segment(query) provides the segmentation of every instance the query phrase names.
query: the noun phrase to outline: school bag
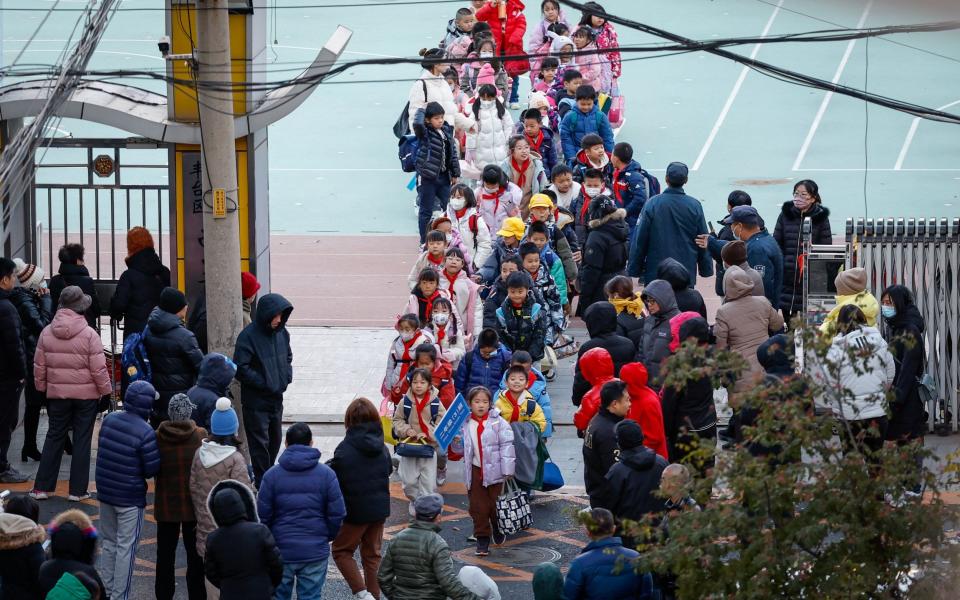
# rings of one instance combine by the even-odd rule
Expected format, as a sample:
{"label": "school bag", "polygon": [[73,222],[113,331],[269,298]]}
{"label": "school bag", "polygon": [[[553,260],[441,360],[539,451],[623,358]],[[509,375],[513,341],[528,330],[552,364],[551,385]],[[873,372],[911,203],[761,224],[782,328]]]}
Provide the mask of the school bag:
{"label": "school bag", "polygon": [[[579,119],[580,114],[578,110],[572,108],[570,114],[572,114],[571,123],[571,131],[575,132]],[[598,110],[594,113],[595,119],[595,125],[598,132],[600,128],[600,124],[602,120],[602,112]]]}
{"label": "school bag", "polygon": [[402,171],[409,173],[416,172],[417,157],[420,146],[420,141],[414,134],[410,133],[401,137],[398,143],[398,157],[400,161]]}
{"label": "school bag", "polygon": [[121,365],[128,378],[129,384],[138,381],[143,381],[150,382],[152,379],[152,370],[150,362],[144,342],[147,332],[146,328],[141,332],[132,334],[123,342],[123,349],[121,357]]}
{"label": "school bag", "polygon": [[[411,133],[409,122],[409,112],[410,104],[407,102],[393,127],[394,136],[400,139]],[[427,103],[427,90],[425,81],[420,79],[423,88],[424,102]]]}
{"label": "school bag", "polygon": [[661,193],[661,185],[658,179],[653,175],[641,167],[640,172],[644,178],[644,182],[646,194],[646,197],[648,201],[653,197]]}

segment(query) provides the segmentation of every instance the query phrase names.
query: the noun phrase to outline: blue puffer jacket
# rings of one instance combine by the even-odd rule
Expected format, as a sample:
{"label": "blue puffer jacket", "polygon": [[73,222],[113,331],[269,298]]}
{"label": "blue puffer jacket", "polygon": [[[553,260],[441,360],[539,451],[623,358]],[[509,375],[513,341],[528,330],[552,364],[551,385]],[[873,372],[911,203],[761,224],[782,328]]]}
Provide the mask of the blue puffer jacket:
{"label": "blue puffer jacket", "polygon": [[476,386],[482,386],[487,388],[495,398],[502,378],[509,366],[512,354],[504,345],[500,344],[498,349],[489,359],[485,359],[480,355],[479,348],[475,348],[462,359],[455,374],[455,386],[458,392],[466,396],[469,390]]}
{"label": "blue puffer jacket", "polygon": [[103,419],[99,435],[95,478],[98,501],[120,507],[144,507],[146,503],[147,479],[154,477],[160,470],[160,458],[155,432],[146,421],[149,416],[156,397],[156,391],[150,383],[138,380],[130,385],[124,398],[124,411],[111,413]]}
{"label": "blue puffer jacket", "polygon": [[442,127],[442,133],[425,124],[425,109],[419,109],[415,115],[412,127],[414,132],[420,143],[416,160],[416,170],[422,179],[429,180],[436,180],[445,169],[451,178],[456,178],[460,176],[458,145],[455,140],[453,127],[445,123]]}
{"label": "blue puffer jacket", "polygon": [[567,112],[561,121],[560,130],[562,148],[565,156],[569,162],[574,160],[581,148],[581,141],[584,136],[591,133],[597,133],[602,139],[606,152],[612,152],[614,147],[614,134],[607,116],[601,112],[595,103],[593,109],[588,113],[583,113],[576,107]]}
{"label": "blue puffer jacket", "polygon": [[564,585],[564,592],[563,596],[565,600],[602,600],[613,599],[652,600],[654,592],[653,580],[650,574],[637,574],[631,565],[640,556],[636,551],[624,548],[620,537],[610,537],[590,542],[571,564]]}
{"label": "blue puffer jacket", "polygon": [[261,522],[270,528],[285,563],[307,563],[321,561],[329,557],[329,542],[335,538],[346,515],[344,500],[334,471],[326,465],[319,462],[321,453],[318,449],[302,445],[289,445],[279,457],[279,464],[272,467],[264,474],[257,501],[257,508]]}
{"label": "blue puffer jacket", "polygon": [[192,418],[198,426],[210,430],[210,419],[218,398],[226,396],[228,387],[236,374],[236,365],[227,357],[218,353],[210,353],[205,356],[201,363],[196,385],[188,390],[187,395],[196,406],[192,414]]}
{"label": "blue puffer jacket", "polygon": [[[542,409],[547,422],[547,427],[543,433],[543,437],[551,437],[553,428],[551,400],[547,388],[547,383],[542,373],[533,367],[532,373],[535,377],[535,381],[531,384],[528,383],[528,390]],[[506,390],[506,373],[504,373],[500,380],[498,389],[494,396],[501,391]]]}

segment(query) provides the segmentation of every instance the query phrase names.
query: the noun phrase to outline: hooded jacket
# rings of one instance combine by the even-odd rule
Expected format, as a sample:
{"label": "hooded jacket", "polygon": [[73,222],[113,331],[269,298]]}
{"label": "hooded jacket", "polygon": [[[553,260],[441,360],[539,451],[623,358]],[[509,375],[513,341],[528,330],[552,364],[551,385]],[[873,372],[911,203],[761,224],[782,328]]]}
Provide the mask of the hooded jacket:
{"label": "hooded jacket", "polygon": [[48,525],[50,541],[50,556],[39,569],[38,582],[40,594],[30,598],[44,598],[56,585],[64,573],[74,573],[81,572],[90,577],[100,585],[101,589],[106,589],[94,565],[97,542],[97,533],[89,516],[77,509],[71,509],[56,515]]}
{"label": "hooded jacket", "polygon": [[701,202],[688,194],[681,187],[669,187],[647,202],[638,220],[630,250],[629,276],[641,278],[646,284],[656,279],[657,266],[666,258],[674,258],[686,268],[690,275],[690,285],[695,285],[697,273],[705,278],[713,275],[713,263],[707,250],[697,247],[694,241],[697,236],[708,233]]}
{"label": "hooded jacket", "polygon": [[896,371],[894,360],[878,330],[874,327],[864,326],[835,337],[827,353],[825,363],[813,373],[824,382],[826,390],[821,402],[844,420],[855,421],[884,417],[887,413],[886,392],[894,382]]}
{"label": "hooded jacket", "polygon": [[192,415],[192,420],[200,427],[210,429],[210,418],[214,410],[217,399],[227,396],[229,386],[236,374],[236,365],[221,353],[208,353],[201,362],[196,384],[186,392],[192,403],[196,405]]}
{"label": "hooded jacket", "polygon": [[228,480],[219,482],[212,490],[206,503],[217,527],[207,539],[204,560],[206,578],[220,590],[220,598],[227,600],[246,598],[271,598],[275,587],[280,583],[283,572],[283,562],[270,529],[259,521],[253,492],[243,484],[235,481]]}
{"label": "hooded jacket", "polygon": [[24,287],[17,287],[12,290],[10,300],[17,310],[20,317],[21,325],[20,331],[23,342],[28,371],[33,369],[33,360],[39,336],[44,328],[50,323],[53,315],[50,294],[40,295]]}
{"label": "hooded jacket", "polygon": [[619,519],[639,521],[648,514],[661,512],[664,507],[664,500],[654,494],[659,488],[663,470],[669,464],[667,460],[645,445],[633,448],[620,449],[619,460],[611,467],[606,476],[609,499],[606,504],[613,514]]}
{"label": "hooded jacket", "polygon": [[707,312],[703,297],[698,290],[692,287],[693,284],[690,277],[690,273],[685,266],[675,259],[667,257],[657,267],[657,278],[667,281],[673,289],[679,312],[695,312],[705,319],[707,318]]}
{"label": "hooded jacket", "polygon": [[820,327],[820,332],[827,335],[834,335],[836,332],[836,320],[843,306],[850,304],[856,305],[866,317],[867,325],[876,328],[880,312],[880,306],[878,300],[868,291],[865,290],[856,294],[840,295],[836,296],[836,306],[828,313]]}
{"label": "hooded jacket", "polygon": [[0,596],[6,600],[32,600],[40,596],[38,577],[41,564],[46,560],[42,544],[46,538],[44,527],[23,516],[0,512]]}
{"label": "hooded jacket", "polygon": [[758,361],[756,352],[760,345],[770,337],[771,332],[779,331],[784,326],[784,320],[781,314],[770,305],[769,301],[765,298],[752,295],[754,284],[748,275],[739,267],[731,266],[724,274],[724,288],[726,292],[726,301],[717,311],[714,332],[717,340],[716,345],[718,350],[729,349],[740,354],[750,367],[739,376],[734,387],[734,393],[742,393],[747,391],[754,380],[762,376],[763,371]]}
{"label": "hooded jacket", "polygon": [[566,112],[561,121],[560,130],[561,143],[564,157],[576,157],[581,148],[581,142],[584,136],[591,133],[597,133],[603,141],[604,147],[607,152],[612,152],[614,145],[614,135],[608,117],[600,111],[596,103],[590,111],[586,113],[582,112],[574,99],[574,106]]}
{"label": "hooded jacket", "polygon": [[888,424],[887,439],[896,440],[906,437],[915,438],[923,435],[926,427],[925,409],[918,392],[918,378],[923,375],[925,367],[925,359],[923,335],[925,327],[924,320],[916,306],[911,305],[891,319],[886,319],[890,330],[890,349],[894,356],[896,367],[896,376],[893,384],[894,398],[890,406],[891,416]]}
{"label": "hooded jacket", "polygon": [[160,469],[155,480],[154,507],[154,519],[159,522],[188,522],[197,521],[190,493],[190,474],[194,455],[199,448],[207,434],[206,430],[198,427],[191,419],[184,421],[163,421],[156,430],[158,451],[160,456]]}
{"label": "hooded jacket", "polygon": [[143,341],[149,358],[152,371],[151,381],[159,395],[154,411],[165,419],[170,398],[175,394],[185,392],[195,384],[203,356],[194,334],[186,328],[178,315],[155,308],[148,319],[147,334]]}
{"label": "hooded jacket", "polygon": [[579,272],[579,279],[581,296],[579,306],[581,314],[594,302],[605,300],[604,287],[609,280],[624,273],[627,266],[629,229],[625,221],[626,213],[625,209],[617,209],[612,213],[599,218],[592,218],[588,223],[588,233],[584,247],[582,262]]}
{"label": "hooded jacket", "polygon": [[318,562],[329,557],[329,543],[336,537],[346,514],[344,499],[334,472],[328,465],[320,463],[320,450],[309,446],[296,444],[287,446],[278,459],[278,463],[267,470],[259,487],[257,505],[262,523],[268,526],[273,534],[285,563],[289,564]]}
{"label": "hooded jacket", "polygon": [[51,277],[49,284],[51,307],[52,312],[56,312],[62,291],[67,287],[73,285],[80,287],[83,292],[91,297],[92,302],[90,308],[84,313],[89,325],[96,328],[101,311],[101,307],[93,278],[90,275],[86,266],[66,263],[61,263],[58,270],[58,274]]}
{"label": "hooded jacket", "polygon": [[[507,421],[502,418],[497,408],[492,408],[485,419],[483,432],[480,436],[479,443],[482,449],[480,456],[483,486],[488,487],[504,481],[505,477],[515,475],[516,452],[514,445],[514,433]],[[469,417],[461,430],[463,463],[468,475],[479,449],[474,446],[474,437],[471,433],[471,422],[473,418]],[[472,483],[472,477],[466,476],[465,482],[468,492]]]}
{"label": "hooded jacket", "polygon": [[[255,410],[269,410],[282,400],[282,395],[293,379],[292,362],[293,356],[286,324],[293,309],[292,303],[279,294],[272,293],[264,296],[258,301],[255,321],[243,329],[237,340],[234,353],[234,361],[238,367],[236,377],[241,383],[241,391],[244,405]],[[281,315],[280,324],[276,330],[271,327],[271,322],[276,315]]]}
{"label": "hooded jacket", "polygon": [[579,433],[585,431],[591,420],[596,414],[600,407],[600,392],[603,385],[614,378],[614,364],[609,352],[605,348],[597,347],[589,350],[580,357],[577,364],[580,373],[591,386],[589,390],[583,397],[578,409],[574,414],[573,421]]}
{"label": "hooded jacket", "polygon": [[581,345],[579,350],[572,391],[572,401],[575,406],[579,406],[584,395],[593,385],[583,376],[580,367],[580,360],[590,349],[601,348],[607,350],[613,361],[614,376],[618,376],[621,366],[636,359],[636,348],[631,340],[622,336],[617,333],[617,317],[616,310],[610,302],[602,301],[593,304],[585,313],[583,319],[586,325],[590,339]]}
{"label": "hooded jacket", "polygon": [[622,567],[634,563],[640,555],[635,551],[624,547],[620,537],[607,537],[587,544],[579,556],[572,561],[565,580],[563,596],[565,600],[581,600],[636,599],[645,599],[653,597],[653,583],[650,574],[638,573],[635,569]]}
{"label": "hooded jacket", "polygon": [[632,362],[623,366],[620,375],[620,379],[626,382],[631,401],[630,409],[626,417],[638,423],[643,433],[643,445],[665,459],[669,458],[664,425],[663,413],[659,396],[647,385],[648,377],[647,371],[643,364],[638,362]]}
{"label": "hooded jacket", "polygon": [[162,264],[154,248],[146,248],[126,258],[127,269],[120,277],[114,295],[111,300],[110,311],[112,318],[124,321],[124,339],[134,333],[140,333],[146,325],[148,317],[159,301],[161,291],[170,285],[170,270]]}
{"label": "hooded jacket", "polygon": [[457,576],[449,547],[439,534],[441,527],[434,522],[416,520],[392,538],[384,551],[377,578],[384,596],[393,600],[479,600],[477,596],[464,587]]}
{"label": "hooded jacket", "polygon": [[20,382],[27,376],[26,358],[21,333],[21,323],[18,311],[10,300],[13,295],[13,291],[0,289],[0,388],[7,389],[16,389],[20,386]]}
{"label": "hooded jacket", "polygon": [[[484,21],[489,24],[498,50],[502,50],[503,56],[524,56],[523,40],[527,26],[526,19],[523,13],[525,6],[521,0],[506,0],[506,18],[505,29],[499,18],[497,5],[486,4],[476,11],[476,17],[478,21]],[[510,77],[516,77],[530,71],[529,59],[523,58],[505,61],[504,67]]]}
{"label": "hooded jacket", "polygon": [[48,398],[61,399],[84,399],[95,400],[113,391],[106,365],[102,341],[96,331],[89,327],[85,317],[69,309],[62,309],[57,312],[52,322],[41,332],[33,359],[33,373],[35,386],[38,391],[45,392]]}
{"label": "hooded jacket", "polygon": [[773,236],[782,251],[783,267],[782,285],[779,308],[792,313],[802,308],[802,271],[798,268],[799,256],[802,252],[802,244],[801,233],[803,220],[808,217],[812,220],[812,244],[832,244],[832,234],[829,219],[830,211],[819,202],[814,203],[803,215],[795,206],[791,200],[782,204],[781,213],[778,217]]}
{"label": "hooded jacket", "polygon": [[335,473],[342,493],[346,511],[345,522],[353,524],[366,524],[384,521],[390,513],[389,479],[393,469],[389,452],[384,444],[382,425],[378,421],[358,424],[347,429],[344,439],[339,443],[329,464]]}
{"label": "hooded jacket", "polygon": [[207,504],[207,500],[215,486],[219,482],[226,480],[241,482],[252,491],[253,487],[244,457],[237,448],[231,445],[221,445],[209,440],[204,440],[193,458],[190,474],[190,493],[197,524],[196,531],[197,552],[203,557],[206,547],[207,536],[217,527]]}
{"label": "hooded jacket", "polygon": [[98,501],[118,507],[142,507],[146,505],[147,480],[157,475],[161,466],[156,434],[147,422],[155,400],[155,392],[151,385],[132,385],[128,388],[123,404],[123,412],[112,412],[103,419],[99,434],[95,476]]}
{"label": "hooded jacket", "polygon": [[643,290],[643,295],[651,298],[656,301],[659,306],[659,311],[655,314],[647,316],[644,320],[644,328],[643,339],[638,354],[638,361],[643,363],[648,372],[651,387],[658,391],[661,385],[660,374],[660,367],[663,360],[669,356],[670,352],[669,347],[672,337],[670,322],[673,317],[679,314],[673,289],[669,282],[657,279],[650,282]]}

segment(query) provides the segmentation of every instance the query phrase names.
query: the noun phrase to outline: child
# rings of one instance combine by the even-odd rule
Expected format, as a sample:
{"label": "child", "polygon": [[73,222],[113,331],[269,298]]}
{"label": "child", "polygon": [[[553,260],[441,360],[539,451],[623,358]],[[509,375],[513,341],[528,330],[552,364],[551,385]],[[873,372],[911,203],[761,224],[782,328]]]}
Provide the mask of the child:
{"label": "child", "polygon": [[[522,196],[521,190],[513,183],[509,179],[500,167],[495,164],[487,164],[482,169],[481,184],[475,192],[478,202],[479,212],[491,233],[500,230],[505,219],[518,215]],[[504,149],[508,148],[504,139]],[[485,263],[478,262],[478,267]]]}
{"label": "child", "polygon": [[530,108],[522,114],[522,133],[529,146],[530,150],[537,153],[541,158],[545,173],[551,173],[557,161],[556,150],[554,144],[554,135],[550,129],[542,127],[542,112],[537,108]]}
{"label": "child", "polygon": [[[470,419],[464,424],[460,435],[455,442],[456,450],[464,456],[465,480],[468,493],[469,510],[477,543],[475,555],[487,557],[492,536],[496,527],[496,503],[502,490],[503,481],[513,478],[515,470],[514,436],[511,426],[501,417],[498,408],[491,408],[492,395],[486,387],[476,386],[467,393],[467,401],[471,411]],[[502,536],[496,535],[496,541],[502,542]]]}
{"label": "child", "polygon": [[474,14],[476,14],[476,11],[483,7],[487,2],[487,0],[470,0],[471,7],[470,7]]}
{"label": "child", "polygon": [[431,320],[427,327],[433,334],[441,353],[441,357],[451,364],[452,369],[456,369],[465,352],[463,327],[461,318],[448,298],[438,298],[434,304]]}
{"label": "child", "polygon": [[[464,266],[469,274],[472,270],[472,262],[470,259],[471,254],[464,244],[458,229],[454,229],[452,220],[445,214],[433,220],[431,224],[431,231],[438,231],[444,234],[446,242],[446,248],[444,252],[444,261],[447,251],[454,249],[461,253],[464,257]],[[442,273],[443,263],[439,266]],[[432,256],[430,263],[432,267]]]}
{"label": "child", "polygon": [[596,169],[602,172],[605,185],[609,186],[608,178],[612,173],[610,166],[611,155],[605,150],[603,141],[598,134],[591,133],[583,136],[580,144],[581,150],[572,162],[575,181],[584,182],[584,172],[589,169]]}
{"label": "child", "polygon": [[[468,133],[466,161],[479,170],[489,165],[498,165],[509,157],[508,141],[513,129],[513,119],[501,100],[494,85],[487,83],[480,86],[472,108],[472,113],[476,123],[475,129]],[[488,226],[492,226],[488,219]]]}
{"label": "child", "polygon": [[574,218],[574,229],[576,233],[579,247],[583,248],[586,242],[589,206],[594,198],[609,195],[605,182],[602,171],[591,168],[585,170],[580,195],[570,204],[570,211]]}
{"label": "child", "polygon": [[568,68],[562,75],[558,74],[560,85],[554,85],[548,96],[553,102],[557,109],[558,114],[561,120],[565,117],[567,113],[577,105],[576,92],[582,84],[583,80],[581,72],[575,68]]}
{"label": "child", "polygon": [[[559,58],[548,56],[540,61],[536,71],[537,75],[533,82],[532,91],[544,93],[549,92],[559,66]],[[549,52],[549,45],[545,48]]]}
{"label": "child", "polygon": [[540,49],[543,44],[551,42],[552,40],[548,33],[548,28],[556,23],[561,23],[569,27],[569,23],[564,12],[556,0],[543,0],[541,4],[541,9],[542,19],[532,31],[528,38],[527,49],[529,54],[540,53]]}
{"label": "child", "polygon": [[56,515],[48,525],[47,530],[49,537],[49,558],[41,565],[37,576],[38,580],[39,594],[27,598],[48,598],[49,593],[66,573],[79,574],[87,576],[97,583],[104,592],[102,597],[106,597],[107,588],[103,583],[95,565],[97,552],[98,533],[89,515],[78,509],[70,509]]}
{"label": "child", "polygon": [[[540,263],[545,266],[555,283],[561,305],[566,305],[568,301],[567,284],[566,275],[564,271],[564,264],[549,244],[549,231],[546,223],[542,221],[534,221],[529,224],[527,232],[527,242],[536,247],[540,255]],[[522,259],[523,257],[523,244],[520,253]],[[567,245],[567,254],[569,255],[569,249]],[[563,242],[567,243],[564,237]]]}
{"label": "child", "polygon": [[234,362],[223,354],[215,353],[208,353],[202,360],[196,384],[185,393],[189,399],[196,407],[191,417],[198,427],[208,429],[210,425],[210,418],[217,400],[227,395],[227,391],[237,372],[237,367]]}
{"label": "child", "polygon": [[412,125],[413,131],[419,141],[416,163],[418,190],[420,244],[425,243],[427,228],[435,208],[444,209],[449,196],[450,186],[456,183],[460,175],[459,152],[455,141],[453,127],[444,121],[444,108],[437,102],[429,102],[424,109],[418,109]]}
{"label": "child", "polygon": [[393,418],[393,432],[397,440],[411,439],[434,447],[434,453],[428,458],[422,458],[401,456],[398,472],[405,494],[410,501],[409,514],[414,517],[413,503],[419,497],[435,493],[437,486],[437,444],[433,437],[436,426],[445,413],[445,409],[431,383],[431,373],[425,369],[417,368],[411,372],[409,389],[396,409]]}
{"label": "child", "polygon": [[573,170],[568,166],[561,162],[556,165],[551,171],[551,185],[546,189],[556,194],[556,206],[563,209],[569,209],[573,200],[579,196],[581,191],[581,184],[573,179]]}
{"label": "child", "polygon": [[498,391],[501,379],[510,365],[511,353],[500,341],[495,329],[485,328],[480,333],[477,339],[476,347],[463,358],[456,372],[455,379],[456,389],[462,393],[472,390],[475,386],[482,386],[488,389],[492,395]]}
{"label": "child", "polygon": [[614,364],[609,351],[601,347],[595,347],[586,351],[583,355],[579,357],[577,365],[580,373],[592,387],[584,394],[574,415],[574,423],[580,436],[585,432],[591,420],[598,413],[600,406],[600,393],[603,385],[614,378]]}
{"label": "child", "polygon": [[441,273],[441,285],[447,289],[454,303],[458,313],[462,318],[462,329],[465,351],[469,352],[473,348],[475,337],[479,332],[482,324],[482,304],[479,299],[479,286],[468,277],[464,268],[467,261],[462,252],[454,247],[447,251],[444,269]]}
{"label": "child", "polygon": [[[530,217],[527,233],[527,239],[536,244],[547,261],[552,273],[556,272],[551,254],[562,260],[563,281],[564,285],[572,284],[577,278],[577,263],[580,258],[580,249],[574,228],[566,226],[574,221],[567,213],[562,213],[556,210],[550,196],[553,193],[548,191],[531,199]],[[554,275],[561,292],[561,298],[567,298],[566,292],[560,284],[561,279]],[[540,243],[539,239],[534,239],[535,235],[542,232],[546,243]],[[542,252],[547,248],[551,252]]]}
{"label": "child", "polygon": [[491,252],[491,241],[490,230],[485,220],[481,218],[477,204],[476,196],[471,188],[464,184],[457,184],[451,188],[451,195],[447,210],[447,214],[460,236],[467,253],[471,258],[470,263],[473,273],[477,271],[489,257]]}
{"label": "child", "polygon": [[[617,82],[622,72],[621,56],[617,34],[612,24],[605,19],[588,11],[584,11],[580,22],[580,26],[588,26],[594,31],[596,44],[599,49],[614,49],[602,56],[609,62],[612,82],[611,89],[614,95],[620,95]],[[588,2],[583,6],[591,8],[600,13],[606,12],[597,2]]]}
{"label": "child", "polygon": [[659,194],[659,182],[641,168],[640,164],[633,158],[634,154],[632,146],[624,141],[615,145],[607,168],[612,189],[617,204],[627,210],[627,222],[632,233],[644,205],[651,195]]}
{"label": "child", "polygon": [[503,260],[500,265],[499,275],[497,279],[486,288],[487,292],[487,296],[484,300],[483,315],[483,328],[496,328],[498,324],[496,312],[507,298],[507,290],[506,283],[511,274],[516,273],[522,270],[522,263],[519,257],[515,255]]}
{"label": "child", "polygon": [[399,399],[401,383],[406,380],[407,375],[415,360],[414,349],[425,343],[435,344],[431,331],[422,329],[418,315],[414,313],[408,313],[399,317],[395,327],[398,334],[391,344],[386,370],[381,390],[384,398],[394,392]]}
{"label": "child", "polygon": [[[424,369],[431,373],[433,386],[437,391],[440,400],[445,408],[449,408],[456,395],[456,390],[454,384],[453,369],[449,362],[442,358],[435,343],[423,343],[415,348],[413,362],[410,367],[411,372],[417,368]],[[404,394],[408,392],[411,380],[409,371],[407,376],[401,381],[396,389],[396,393],[391,396],[391,401],[395,404],[400,402]],[[438,460],[445,461],[445,454]]]}
{"label": "child", "polygon": [[483,37],[473,44],[477,50],[468,54],[467,58],[473,58],[472,62],[464,63],[462,78],[464,82],[464,92],[474,93],[481,85],[490,84],[496,87],[499,97],[504,97],[509,83],[509,79],[506,73],[502,68],[500,61],[496,58],[497,54],[496,42],[490,37]]}
{"label": "child", "polygon": [[[533,367],[533,360],[528,352],[522,350],[514,353],[511,359],[510,366],[519,366],[523,368],[527,375],[526,389],[543,411],[546,422],[546,427],[542,432],[543,437],[547,438],[551,437],[553,432],[552,415],[552,405],[547,386],[547,379],[541,371]],[[498,392],[507,389],[507,374],[505,371],[500,382]]]}
{"label": "child", "polygon": [[525,225],[519,217],[509,217],[503,221],[501,228],[497,232],[498,238],[495,243],[490,257],[478,273],[480,281],[488,285],[492,283],[500,269],[500,265],[504,259],[516,255],[519,245],[525,234]]}
{"label": "child", "polygon": [[41,594],[38,578],[41,566],[45,559],[43,544],[46,534],[44,527],[38,524],[40,508],[37,500],[27,495],[12,496],[0,509],[0,597],[12,599],[26,599],[46,597]]}
{"label": "child", "polygon": [[565,327],[565,320],[563,310],[563,303],[557,288],[557,284],[545,265],[540,262],[540,250],[531,242],[526,242],[520,245],[519,254],[525,271],[531,278],[535,288],[543,299],[547,323],[547,330],[545,338],[545,345],[552,346],[554,342],[562,333]]}
{"label": "child", "polygon": [[[524,5],[521,0],[501,0],[501,3],[491,2],[477,10],[476,16],[478,20],[487,22],[490,26],[497,48],[501,48],[503,56],[520,56],[524,55],[523,39],[526,31],[526,19],[523,13]],[[518,109],[518,94],[519,76],[529,71],[530,67],[529,62],[526,58],[508,60],[504,66],[508,75],[513,78],[509,99],[512,109]],[[505,21],[500,20],[500,11],[505,8]]]}
{"label": "child", "polygon": [[[528,101],[528,109],[537,109],[540,114],[540,128],[549,130],[551,134],[552,144],[552,150],[554,157],[554,165],[559,160],[560,148],[558,130],[559,132],[559,117],[555,106],[545,92],[531,91]],[[517,124],[517,133],[524,133],[523,121]]]}
{"label": "child", "polygon": [[412,292],[404,313],[413,313],[418,315],[421,327],[425,327],[431,322],[433,305],[438,298],[450,298],[447,291],[439,287],[439,273],[431,267],[426,267],[420,273],[415,286]]}
{"label": "child", "polygon": [[442,231],[430,230],[426,236],[426,247],[414,263],[408,276],[408,284],[411,291],[415,288],[418,282],[420,273],[426,269],[431,269],[439,273],[443,268],[443,263],[448,244],[446,235]]}
{"label": "child", "polygon": [[601,137],[604,148],[608,152],[613,150],[614,142],[614,135],[607,116],[600,111],[595,102],[596,98],[596,90],[589,85],[582,85],[577,88],[576,95],[576,107],[567,112],[562,118],[560,129],[562,145],[565,159],[572,163],[574,158],[577,154],[584,136],[590,133],[596,133]]}
{"label": "child", "polygon": [[449,21],[444,38],[439,44],[439,48],[445,50],[447,57],[456,58],[461,58],[466,56],[466,50],[472,42],[470,35],[477,21],[473,11],[469,8],[459,8],[456,13],[455,18]]}
{"label": "child", "polygon": [[[564,87],[565,75],[570,70],[575,70],[579,73],[579,68],[577,67],[574,53],[576,50],[575,44],[569,35],[569,30],[564,26],[558,27],[557,24],[551,26],[551,30],[555,31],[556,35],[551,46],[551,54],[557,56],[559,61],[559,67],[550,91],[555,91]],[[567,31],[560,32],[561,27]]]}
{"label": "child", "polygon": [[647,371],[643,364],[638,362],[632,362],[622,366],[619,376],[627,385],[631,401],[631,406],[626,418],[636,421],[644,432],[643,444],[665,459],[668,459],[668,450],[664,427],[662,408],[659,396],[647,385],[648,379]]}
{"label": "child", "polygon": [[520,422],[532,422],[538,426],[541,436],[545,435],[547,427],[547,421],[543,411],[527,388],[528,378],[526,369],[519,365],[513,365],[506,372],[506,389],[500,391],[496,400],[495,407],[507,423]]}
{"label": "child", "polygon": [[531,154],[530,145],[523,135],[515,135],[510,138],[508,145],[510,152],[510,157],[501,164],[502,169],[510,181],[516,184],[521,191],[520,214],[525,221],[528,216],[528,206],[530,198],[546,187],[547,182],[542,161],[538,154]]}
{"label": "child", "polygon": [[103,420],[100,428],[95,478],[100,509],[99,523],[102,546],[100,567],[107,595],[112,599],[126,600],[129,594],[146,504],[147,480],[159,472],[160,460],[156,434],[147,422],[158,394],[149,382],[141,380],[129,385],[124,396],[123,411],[110,413]]}
{"label": "child", "polygon": [[545,339],[548,325],[547,316],[543,309],[543,305],[530,294],[532,283],[527,273],[513,273],[506,279],[507,297],[497,310],[498,334],[511,351],[525,350],[529,352],[534,362],[539,362],[544,356]]}
{"label": "child", "polygon": [[579,55],[574,59],[583,77],[584,84],[592,86],[596,91],[610,94],[612,87],[612,79],[610,63],[605,54],[597,53],[596,35],[590,27],[581,26],[573,32],[572,39],[578,51],[590,53]]}

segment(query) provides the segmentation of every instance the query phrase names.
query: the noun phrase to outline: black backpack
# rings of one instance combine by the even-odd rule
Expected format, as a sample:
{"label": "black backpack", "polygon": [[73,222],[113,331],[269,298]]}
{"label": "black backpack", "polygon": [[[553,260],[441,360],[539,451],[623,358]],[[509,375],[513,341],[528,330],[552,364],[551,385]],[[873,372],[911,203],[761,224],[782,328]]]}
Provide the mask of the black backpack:
{"label": "black backpack", "polygon": [[[393,127],[393,134],[399,139],[403,138],[411,133],[409,122],[409,110],[410,106],[408,102],[404,107],[401,113]],[[427,102],[427,90],[425,80],[420,79],[423,88],[424,102]]]}

